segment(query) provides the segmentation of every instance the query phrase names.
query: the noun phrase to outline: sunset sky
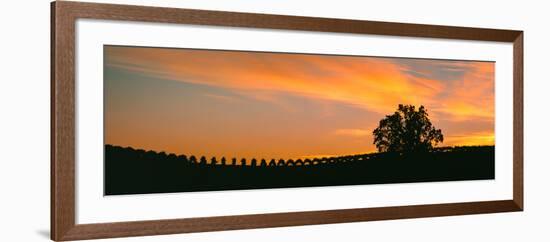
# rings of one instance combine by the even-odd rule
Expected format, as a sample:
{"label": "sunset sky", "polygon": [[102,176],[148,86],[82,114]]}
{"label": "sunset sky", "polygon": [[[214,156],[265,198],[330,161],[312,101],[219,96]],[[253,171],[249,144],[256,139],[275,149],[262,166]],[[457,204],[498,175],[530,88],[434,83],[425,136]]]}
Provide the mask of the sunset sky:
{"label": "sunset sky", "polygon": [[442,130],[445,141],[438,146],[472,145],[494,145],[494,62],[486,62],[322,55],[158,48],[104,46],[105,128],[105,143],[185,155],[248,158],[282,159],[356,154],[374,152],[372,132],[382,118],[396,110],[398,104],[425,105],[433,125]]}

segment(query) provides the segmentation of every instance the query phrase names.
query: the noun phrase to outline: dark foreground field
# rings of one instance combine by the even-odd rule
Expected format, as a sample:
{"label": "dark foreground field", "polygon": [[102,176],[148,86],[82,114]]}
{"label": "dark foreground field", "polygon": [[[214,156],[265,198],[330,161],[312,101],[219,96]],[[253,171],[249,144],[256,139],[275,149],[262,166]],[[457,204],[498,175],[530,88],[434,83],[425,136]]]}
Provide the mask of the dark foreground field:
{"label": "dark foreground field", "polygon": [[403,155],[390,153],[379,153],[308,160],[288,160],[248,161],[244,166],[241,160],[221,160],[203,159],[181,155],[169,154],[105,145],[105,195],[181,192],[224,190],[321,186],[374,184],[469,180],[494,179],[494,146],[480,146],[445,148],[440,148],[428,153],[419,153]]}

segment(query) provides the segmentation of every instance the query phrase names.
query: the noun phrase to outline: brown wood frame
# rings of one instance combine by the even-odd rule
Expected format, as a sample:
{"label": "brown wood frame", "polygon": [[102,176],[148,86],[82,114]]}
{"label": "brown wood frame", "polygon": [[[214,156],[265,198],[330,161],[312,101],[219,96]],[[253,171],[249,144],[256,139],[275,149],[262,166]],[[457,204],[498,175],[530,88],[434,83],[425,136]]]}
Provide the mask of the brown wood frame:
{"label": "brown wood frame", "polygon": [[[194,232],[320,224],[457,215],[520,211],[523,211],[523,31],[489,29],[413,24],[276,15],[197,10],[136,6],[57,1],[51,3],[51,239],[57,241],[168,234]],[[146,221],[135,221],[93,224],[75,224],[75,23],[78,18],[188,24],[330,32],[471,40],[506,42],[513,43],[513,93],[514,97],[513,106],[513,199],[507,200],[386,207],[318,211],[192,218]]]}

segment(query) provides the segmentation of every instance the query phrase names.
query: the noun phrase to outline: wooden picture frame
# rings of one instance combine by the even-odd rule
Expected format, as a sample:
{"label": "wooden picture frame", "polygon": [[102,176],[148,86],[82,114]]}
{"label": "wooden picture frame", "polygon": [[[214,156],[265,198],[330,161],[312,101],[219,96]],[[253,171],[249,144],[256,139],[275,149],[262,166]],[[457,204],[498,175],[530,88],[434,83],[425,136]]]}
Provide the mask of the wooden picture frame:
{"label": "wooden picture frame", "polygon": [[[51,4],[51,210],[51,239],[57,241],[168,234],[210,231],[352,222],[442,216],[519,211],[523,211],[523,32],[519,31],[397,23],[321,18],[243,13],[167,8],[58,1]],[[75,21],[82,18],[92,19],[133,21],[238,27],[364,34],[467,40],[492,41],[513,43],[513,171],[513,199],[509,200],[420,205],[299,212],[192,218],[146,221],[134,221],[92,224],[76,224],[75,219],[75,69]]]}

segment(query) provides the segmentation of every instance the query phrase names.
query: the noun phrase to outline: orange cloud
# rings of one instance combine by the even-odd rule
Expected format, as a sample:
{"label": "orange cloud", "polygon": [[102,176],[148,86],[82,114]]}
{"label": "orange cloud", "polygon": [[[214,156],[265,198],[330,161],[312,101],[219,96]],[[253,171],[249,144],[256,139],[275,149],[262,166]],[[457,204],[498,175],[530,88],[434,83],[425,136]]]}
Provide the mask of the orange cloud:
{"label": "orange cloud", "polygon": [[434,80],[408,77],[404,75],[396,64],[381,58],[372,58],[340,56],[298,55],[290,55],[270,53],[261,53],[222,51],[213,52],[197,50],[178,50],[154,48],[130,48],[106,47],[107,59],[106,65],[125,69],[161,78],[233,89],[242,93],[247,92],[283,92],[318,99],[326,99],[355,105],[369,110],[381,113],[388,113],[395,109],[397,103],[421,104],[425,100],[431,100],[443,89],[443,85]]}
{"label": "orange cloud", "polygon": [[472,69],[464,75],[464,77],[454,86],[450,87],[453,91],[449,97],[441,101],[442,103],[440,110],[450,110],[449,114],[453,116],[457,119],[463,120],[469,118],[481,118],[485,120],[494,120],[494,64],[489,62],[479,62],[470,65]]}
{"label": "orange cloud", "polygon": [[460,135],[445,136],[445,139],[442,146],[457,146],[480,145],[494,145],[495,143],[494,132],[477,132],[475,133],[468,133]]}
{"label": "orange cloud", "polygon": [[372,131],[367,130],[363,129],[338,129],[334,131],[335,136],[336,135],[348,136],[355,137],[364,137],[368,136],[372,134]]}

